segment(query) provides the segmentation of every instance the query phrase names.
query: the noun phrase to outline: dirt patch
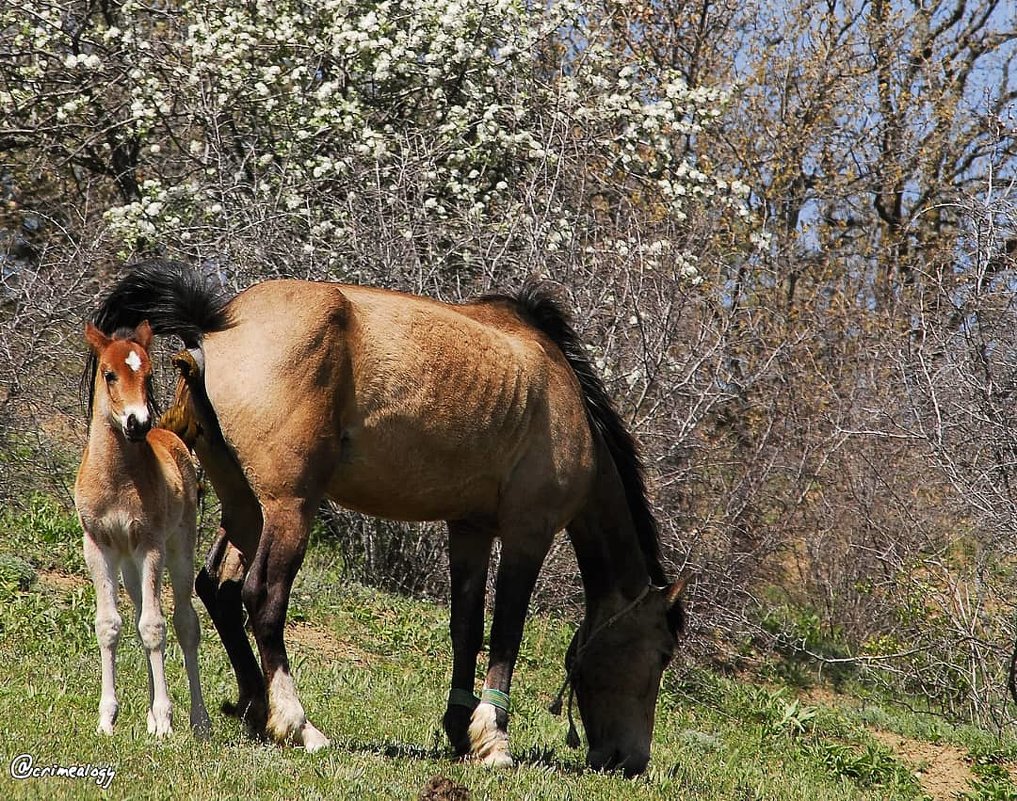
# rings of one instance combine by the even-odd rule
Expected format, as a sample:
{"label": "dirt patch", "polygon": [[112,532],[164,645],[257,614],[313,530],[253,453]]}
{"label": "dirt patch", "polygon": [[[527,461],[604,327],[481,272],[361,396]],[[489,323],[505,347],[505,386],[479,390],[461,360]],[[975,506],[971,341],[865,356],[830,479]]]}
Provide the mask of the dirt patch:
{"label": "dirt patch", "polygon": [[362,665],[368,665],[377,660],[374,656],[358,648],[350,643],[339,639],[328,629],[305,622],[298,622],[287,625],[286,631],[288,641],[294,644],[300,649],[312,652],[319,656],[324,656],[330,659],[356,663]]}
{"label": "dirt patch", "polygon": [[87,577],[55,571],[43,570],[38,573],[39,582],[47,587],[55,589],[64,592],[70,592],[87,585],[90,581]]}
{"label": "dirt patch", "polygon": [[914,769],[924,791],[936,801],[951,801],[970,788],[973,774],[967,761],[967,752],[955,746],[935,744],[905,737],[892,732],[870,729],[871,735],[878,741],[891,749],[900,760]]}

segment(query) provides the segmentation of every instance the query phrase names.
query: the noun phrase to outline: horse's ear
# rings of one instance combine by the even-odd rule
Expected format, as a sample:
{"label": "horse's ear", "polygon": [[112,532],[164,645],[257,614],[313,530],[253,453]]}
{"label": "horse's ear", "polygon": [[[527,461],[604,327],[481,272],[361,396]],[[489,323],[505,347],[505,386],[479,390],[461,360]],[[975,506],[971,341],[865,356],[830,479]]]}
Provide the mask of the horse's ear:
{"label": "horse's ear", "polygon": [[669,627],[674,634],[682,634],[686,630],[687,616],[681,600],[689,581],[693,578],[692,574],[682,574],[666,590],[667,616]]}
{"label": "horse's ear", "polygon": [[85,325],[84,334],[85,341],[89,345],[93,352],[97,355],[108,346],[110,342],[110,338],[108,337],[89,320]]}
{"label": "horse's ear", "polygon": [[147,351],[153,338],[153,330],[148,320],[144,320],[136,326],[132,339],[140,346]]}
{"label": "horse's ear", "polygon": [[683,574],[670,584],[666,592],[666,600],[669,607],[673,606],[682,597],[687,586],[693,577],[691,574]]}

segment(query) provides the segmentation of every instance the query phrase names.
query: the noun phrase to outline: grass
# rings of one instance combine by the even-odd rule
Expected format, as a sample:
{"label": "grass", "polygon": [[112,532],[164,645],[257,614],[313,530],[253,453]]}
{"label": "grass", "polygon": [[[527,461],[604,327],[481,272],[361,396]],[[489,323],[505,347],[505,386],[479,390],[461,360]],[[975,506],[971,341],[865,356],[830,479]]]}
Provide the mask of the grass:
{"label": "grass", "polygon": [[[660,698],[651,765],[647,775],[634,780],[585,771],[582,752],[565,747],[566,723],[545,710],[562,677],[562,658],[572,627],[563,621],[541,617],[529,621],[514,685],[511,733],[518,768],[495,772],[451,758],[440,730],[450,659],[446,609],[370,590],[344,581],[335,552],[322,542],[314,543],[294,590],[289,641],[296,680],[311,719],[332,738],[333,747],[317,755],[250,741],[237,723],[213,711],[213,736],[209,742],[196,742],[186,730],[186,689],[180,651],[171,635],[166,661],[179,730],[165,742],[152,741],[145,729],[146,679],[142,648],[127,636],[120,646],[118,687],[122,704],[115,737],[95,735],[99,680],[98,655],[92,631],[94,595],[84,575],[76,523],[53,503],[37,498],[25,514],[0,513],[0,796],[6,798],[302,798],[415,799],[436,774],[468,788],[472,799],[675,799],[928,799],[913,765],[872,736],[878,730],[891,730],[929,744],[948,742],[968,755],[969,775],[953,794],[973,801],[1017,797],[1009,771],[1017,745],[971,727],[953,727],[870,699],[861,704],[846,695],[827,704],[804,700],[793,686],[728,679],[704,669],[682,664],[666,675]],[[107,791],[88,779],[44,778],[14,781],[7,770],[18,754],[31,754],[36,764],[111,766],[116,772]],[[199,603],[206,638],[201,653],[204,689],[211,710],[236,693],[232,674]],[[54,582],[52,570],[73,578]]]}

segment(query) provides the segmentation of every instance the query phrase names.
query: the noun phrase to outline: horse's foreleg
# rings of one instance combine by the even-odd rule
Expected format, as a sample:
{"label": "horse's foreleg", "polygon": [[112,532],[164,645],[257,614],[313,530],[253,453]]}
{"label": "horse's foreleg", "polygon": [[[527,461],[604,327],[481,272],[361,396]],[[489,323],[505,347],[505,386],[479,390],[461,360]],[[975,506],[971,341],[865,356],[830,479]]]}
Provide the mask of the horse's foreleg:
{"label": "horse's foreleg", "polygon": [[260,654],[268,693],[268,714],[265,732],[278,742],[292,742],[312,751],[325,747],[330,741],[308,721],[297,694],[290,670],[284,639],[285,620],[292,584],[304,556],[313,512],[317,506],[294,500],[269,502],[264,508],[264,526],[258,548],[243,587],[243,600],[250,616],[251,625]]}
{"label": "horse's foreleg", "polygon": [[471,717],[479,701],[474,694],[477,659],[483,645],[484,623],[484,603],[492,538],[491,534],[461,523],[449,523],[449,558],[451,589],[450,631],[453,649],[453,664],[448,704],[443,720],[443,727],[450,742],[457,754],[464,755],[470,751],[469,725]]}
{"label": "horse's foreleg", "polygon": [[178,539],[167,544],[167,559],[174,600],[173,624],[183,652],[189,688],[190,702],[190,725],[196,736],[205,737],[210,733],[210,724],[201,689],[198,659],[200,636],[199,622],[191,601],[193,568],[193,558],[195,535],[192,528],[180,530]]}
{"label": "horse's foreleg", "polygon": [[220,529],[219,535],[210,550],[206,562],[196,577],[195,589],[204,604],[226,650],[238,683],[238,703],[223,703],[223,712],[243,719],[257,736],[263,735],[266,715],[266,690],[261,668],[252,648],[244,627],[244,612],[242,600],[242,588],[246,571],[240,551],[230,545],[225,529]]}
{"label": "horse's foreleg", "polygon": [[520,647],[528,605],[542,563],[552,540],[552,535],[528,533],[517,538],[504,536],[496,584],[489,652],[489,665],[480,702],[472,716],[469,732],[471,753],[490,767],[512,766],[507,732],[510,688],[513,669]]}
{"label": "horse's foreleg", "polygon": [[140,567],[142,610],[137,622],[138,635],[147,653],[151,680],[151,701],[148,716],[148,731],[159,738],[172,733],[172,710],[164,670],[164,654],[166,638],[166,623],[162,612],[160,596],[165,555],[159,547],[149,547],[132,555]]}
{"label": "horse's foreleg", "polygon": [[101,692],[97,732],[109,735],[113,734],[118,708],[115,687],[115,655],[120,636],[122,621],[116,606],[116,597],[118,585],[118,560],[112,549],[100,547],[86,530],[84,537],[84,557],[93,581],[96,597],[95,631],[99,646],[101,662]]}

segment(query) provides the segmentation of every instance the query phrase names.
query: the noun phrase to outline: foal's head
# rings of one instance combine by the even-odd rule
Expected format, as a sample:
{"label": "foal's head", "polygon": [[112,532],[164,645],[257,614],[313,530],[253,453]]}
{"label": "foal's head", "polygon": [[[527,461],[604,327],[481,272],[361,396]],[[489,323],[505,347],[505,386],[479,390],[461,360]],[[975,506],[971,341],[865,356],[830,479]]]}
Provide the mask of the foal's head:
{"label": "foal's head", "polygon": [[663,672],[672,659],[685,624],[685,614],[681,599],[685,581],[680,580],[669,587],[649,587],[645,594],[615,616],[591,628],[589,620],[576,632],[565,660],[589,743],[587,762],[594,769],[620,769],[630,776],[644,772],[649,759],[656,703]]}
{"label": "foal's head", "polygon": [[89,321],[85,328],[85,338],[91,349],[96,363],[96,376],[93,387],[93,415],[103,414],[114,429],[122,432],[129,441],[136,442],[144,441],[154,418],[151,394],[152,366],[147,352],[153,336],[150,324],[146,320],[132,330],[128,329],[119,331],[112,336],[107,336]]}

